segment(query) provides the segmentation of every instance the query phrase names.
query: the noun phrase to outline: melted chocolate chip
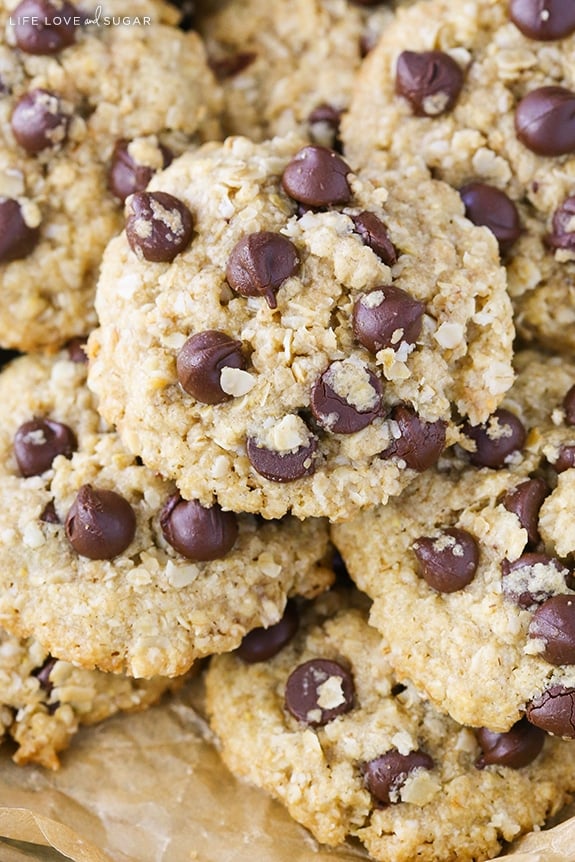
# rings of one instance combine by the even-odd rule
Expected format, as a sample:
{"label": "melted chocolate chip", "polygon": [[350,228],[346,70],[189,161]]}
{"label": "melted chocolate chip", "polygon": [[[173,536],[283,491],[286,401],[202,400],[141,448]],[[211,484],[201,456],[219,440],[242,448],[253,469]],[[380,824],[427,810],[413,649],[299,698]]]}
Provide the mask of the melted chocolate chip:
{"label": "melted chocolate chip", "polygon": [[552,685],[528,703],[526,707],[526,717],[529,722],[547,732],[562,737],[575,739],[575,689],[557,685]]}
{"label": "melted chocolate chip", "polygon": [[555,249],[565,249],[571,251],[575,251],[575,196],[569,196],[563,202],[554,212],[552,220],[552,231],[545,238],[548,245]]}
{"label": "melted chocolate chip", "polygon": [[60,520],[56,511],[54,501],[50,500],[46,505],[39,518],[42,522],[54,524],[59,524]]}
{"label": "melted chocolate chip", "polygon": [[271,309],[277,306],[275,292],[290,277],[295,274],[299,266],[299,260],[297,250],[291,241],[280,234],[266,231],[249,234],[237,242],[230,254],[226,269],[226,278],[232,289],[244,296],[264,296]]}
{"label": "melted chocolate chip", "polygon": [[160,525],[166,541],[177,551],[188,559],[200,562],[220,559],[226,556],[234,546],[238,535],[238,526],[236,514],[222,510],[219,505],[214,503],[211,507],[204,507],[196,500],[188,501],[175,494],[165,504],[160,515]]}
{"label": "melted chocolate chip", "polygon": [[214,58],[210,57],[208,63],[210,68],[219,81],[233,77],[248,68],[257,58],[257,54],[253,52],[238,52],[238,53],[225,57]]}
{"label": "melted chocolate chip", "polygon": [[450,593],[463,589],[473,580],[479,563],[479,550],[477,542],[473,536],[465,530],[456,527],[445,530],[437,537],[420,537],[413,543],[413,550],[418,561],[420,574],[431,587],[439,592]]}
{"label": "melted chocolate chip", "polygon": [[563,594],[554,596],[548,599],[535,611],[529,627],[529,636],[543,641],[545,646],[541,655],[554,666],[575,664],[575,595],[567,595]]}
{"label": "melted chocolate chip", "polygon": [[552,41],[565,38],[575,31],[575,4],[570,0],[510,0],[509,11],[510,19],[526,37],[540,41]]}
{"label": "melted chocolate chip", "polygon": [[350,201],[352,194],[347,176],[352,170],[341,157],[332,150],[319,146],[307,146],[300,150],[287,165],[282,176],[282,185],[286,193],[296,201],[314,207],[322,207],[338,204],[345,204]]}
{"label": "melted chocolate chip", "polygon": [[544,480],[539,478],[525,480],[507,493],[502,501],[504,507],[517,516],[521,525],[527,532],[527,541],[529,545],[536,545],[539,540],[538,518],[541,505],[551,491]]}
{"label": "melted chocolate chip", "polygon": [[287,681],[285,693],[285,706],[295,718],[311,727],[323,726],[352,709],[354,701],[354,681],[348,670],[335,661],[317,658],[312,659],[297,667],[290,675]]}
{"label": "melted chocolate chip", "polygon": [[415,343],[420,334],[425,306],[402,289],[391,285],[379,287],[366,294],[360,295],[355,301],[353,311],[353,332],[358,341],[373,354],[384,348],[392,347],[396,349],[403,342],[410,344]]}
{"label": "melted chocolate chip", "polygon": [[235,652],[246,663],[256,663],[266,661],[273,657],[292,640],[299,628],[299,614],[296,603],[288,600],[283,616],[279,622],[266,628],[261,627],[253,630],[244,637],[241,644]]}
{"label": "melted chocolate chip", "polygon": [[561,473],[575,466],[575,445],[563,444],[559,448],[556,459],[552,465],[557,473]]}
{"label": "melted chocolate chip", "polygon": [[313,415],[320,427],[332,433],[347,434],[354,433],[366,427],[381,413],[382,405],[381,397],[382,389],[380,382],[374,373],[365,366],[347,365],[343,362],[332,362],[314,385],[311,392],[310,404]]}
{"label": "melted chocolate chip", "polygon": [[503,408],[499,408],[494,412],[486,423],[473,426],[466,422],[462,429],[464,434],[476,443],[476,451],[467,453],[470,463],[479,467],[501,468],[505,465],[510,456],[522,449],[526,440],[526,431],[520,419],[509,411]]}
{"label": "melted chocolate chip", "polygon": [[24,218],[20,204],[16,200],[9,198],[1,198],[0,203],[0,262],[3,263],[27,257],[34,249],[39,239],[39,229],[35,227],[29,227]]}
{"label": "melted chocolate chip", "polygon": [[364,212],[352,217],[356,232],[358,233],[365,245],[372,249],[377,256],[387,265],[391,267],[397,262],[397,251],[390,239],[385,225],[376,215],[365,210]]}
{"label": "melted chocolate chip", "polygon": [[76,436],[70,427],[64,424],[48,418],[36,418],[21,425],[17,430],[14,437],[14,452],[21,475],[25,477],[40,475],[50,468],[54,459],[59,455],[69,458],[77,448],[77,440]]}
{"label": "melted chocolate chip", "polygon": [[183,202],[169,193],[159,191],[155,192],[136,192],[127,200],[126,234],[129,245],[136,254],[141,254],[146,260],[154,262],[170,262],[190,244],[193,230],[193,220],[191,212]]}
{"label": "melted chocolate chip", "polygon": [[397,58],[395,92],[408,100],[415,116],[437,116],[450,111],[454,106],[462,89],[464,77],[462,70],[456,61],[449,55],[440,51],[417,52],[403,51]]}
{"label": "melted chocolate chip", "polygon": [[[151,166],[139,164],[132,156],[129,150],[129,141],[122,139],[117,141],[112,154],[108,174],[108,186],[112,192],[120,201],[124,202],[128,196],[136,192],[144,191],[155,172]],[[173,156],[170,150],[163,146],[159,146],[162,157],[162,167],[166,167],[171,163]]]}
{"label": "melted chocolate chip", "polygon": [[545,734],[541,729],[536,727],[523,718],[518,722],[507,732],[497,733],[484,728],[478,728],[475,733],[482,752],[475,765],[478,769],[482,769],[489,765],[494,764],[516,769],[526,766],[535,760],[543,748],[545,738]]}
{"label": "melted chocolate chip", "polygon": [[116,492],[92,487],[87,483],[79,489],[76,498],[69,511],[65,522],[66,534],[71,545],[78,554],[94,560],[112,559],[127,549],[134,537],[136,529],[136,519],[133,509],[125,498]]}
{"label": "melted chocolate chip", "polygon": [[35,89],[29,91],[19,99],[14,108],[11,118],[11,126],[14,137],[18,143],[31,155],[37,154],[45,149],[63,144],[67,136],[70,116],[64,112],[60,98],[54,93],[44,89]]}
{"label": "melted chocolate chip", "polygon": [[399,436],[394,438],[389,447],[381,453],[380,457],[387,459],[394,457],[403,460],[408,468],[421,472],[436,464],[445,446],[446,440],[446,423],[441,420],[430,422],[424,422],[412,408],[404,405],[397,405],[392,411],[390,419],[394,422]]}
{"label": "melted chocolate chip", "polygon": [[568,391],[565,396],[562,404],[565,415],[565,423],[571,426],[575,425],[575,384]]}
{"label": "melted chocolate chip", "polygon": [[502,191],[493,186],[479,182],[471,182],[460,189],[460,195],[464,204],[466,217],[476,225],[488,227],[497,239],[501,253],[505,254],[520,236],[521,228],[518,211],[514,202]]}
{"label": "melted chocolate chip", "polygon": [[258,444],[257,439],[250,436],[247,440],[247,455],[251,465],[260,475],[271,481],[282,483],[291,482],[313,473],[315,469],[315,460],[314,456],[317,449],[318,442],[317,437],[310,435],[307,444],[299,446],[295,451],[282,452],[270,449]]}
{"label": "melted chocolate chip", "polygon": [[575,152],[575,93],[561,86],[545,86],[532,91],[525,96],[518,104],[515,113],[515,128],[518,139],[530,150],[541,156],[558,156]]}
{"label": "melted chocolate chip", "polygon": [[405,754],[392,750],[362,765],[362,771],[365,785],[375,800],[383,806],[400,802],[400,791],[412,773],[420,769],[431,770],[435,766],[432,758],[422,750],[418,749]]}
{"label": "melted chocolate chip", "polygon": [[12,11],[12,18],[15,22],[14,31],[16,43],[23,52],[36,55],[53,55],[74,43],[78,28],[82,22],[83,16],[75,6],[65,0],[61,2],[50,2],[50,0],[22,0]]}
{"label": "melted chocolate chip", "polygon": [[233,339],[225,333],[215,330],[207,330],[195,334],[188,339],[178,353],[176,363],[178,381],[184,390],[198,401],[209,404],[217,404],[231,399],[232,395],[225,392],[221,385],[221,373],[224,368],[245,369],[245,361],[242,351],[242,343]]}

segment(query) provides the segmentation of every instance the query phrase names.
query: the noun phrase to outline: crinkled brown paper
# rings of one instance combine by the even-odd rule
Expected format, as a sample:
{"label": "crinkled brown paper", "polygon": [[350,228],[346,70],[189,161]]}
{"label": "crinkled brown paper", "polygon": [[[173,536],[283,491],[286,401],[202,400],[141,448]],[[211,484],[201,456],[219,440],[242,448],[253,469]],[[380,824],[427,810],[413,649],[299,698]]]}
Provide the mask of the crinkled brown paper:
{"label": "crinkled brown paper", "polygon": [[[0,862],[28,862],[32,860],[88,862],[282,862],[351,862],[368,858],[354,846],[333,850],[320,847],[302,827],[292,821],[282,807],[260,792],[234,780],[220,762],[216,752],[206,739],[207,731],[197,707],[201,703],[199,681],[195,681],[178,694],[146,712],[116,718],[80,732],[62,758],[62,769],[54,773],[35,767],[17,767],[11,762],[8,750],[2,752],[0,778]],[[526,836],[508,858],[516,862],[575,862],[575,817],[551,829]]]}

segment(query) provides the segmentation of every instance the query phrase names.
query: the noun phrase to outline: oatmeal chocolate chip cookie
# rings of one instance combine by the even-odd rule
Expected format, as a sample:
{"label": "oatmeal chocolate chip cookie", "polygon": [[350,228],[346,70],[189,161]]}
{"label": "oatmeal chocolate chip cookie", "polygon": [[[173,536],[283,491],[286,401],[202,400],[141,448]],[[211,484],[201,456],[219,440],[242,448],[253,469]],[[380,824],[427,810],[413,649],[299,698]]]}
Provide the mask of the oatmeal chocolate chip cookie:
{"label": "oatmeal chocolate chip cookie", "polygon": [[297,517],[322,516],[338,519],[395,494],[421,470],[434,463],[452,437],[451,408],[477,422],[488,418],[511,383],[512,315],[493,237],[464,218],[460,197],[446,185],[416,174],[382,174],[374,184],[358,175],[334,151],[287,138],[257,144],[238,137],[185,154],[128,201],[126,229],[106,250],[96,301],[101,327],[90,336],[90,385],[98,395],[101,414],[117,426],[126,446],[150,467],[175,480],[183,495],[209,505],[215,496],[224,508],[278,517],[291,510]]}
{"label": "oatmeal chocolate chip cookie", "polygon": [[116,433],[101,421],[86,383],[87,366],[62,352],[53,358],[27,356],[14,360],[0,375],[0,398],[4,411],[0,434],[1,487],[0,498],[0,626],[21,637],[33,636],[54,656],[87,668],[129,673],[132,677],[173,676],[183,673],[198,656],[235,648],[250,629],[277,622],[289,594],[315,595],[329,584],[333,575],[322,562],[328,547],[326,522],[317,520],[261,523],[252,516],[224,512],[216,505],[204,507],[195,500],[183,500],[172,485],[146,468],[123,448]]}
{"label": "oatmeal chocolate chip cookie", "polygon": [[87,333],[96,322],[93,299],[100,259],[107,241],[121,229],[123,199],[146,186],[153,173],[190,145],[217,135],[221,94],[206,61],[205,51],[197,34],[180,32],[175,25],[176,10],[153,0],[107,0],[95,10],[81,0],[77,6],[58,0],[24,0],[3,5],[0,11],[0,277],[4,296],[0,316],[0,346],[27,351],[61,346],[68,338]]}
{"label": "oatmeal chocolate chip cookie", "polygon": [[556,735],[575,738],[575,581],[573,575],[575,540],[572,518],[575,495],[575,365],[562,358],[547,358],[527,350],[516,357],[518,380],[487,424],[462,428],[461,457],[444,457],[438,468],[417,478],[400,498],[333,528],[333,538],[355,583],[374,600],[370,621],[382,633],[390,661],[401,678],[409,678],[439,707],[460,722],[506,732],[520,717]]}
{"label": "oatmeal chocolate chip cookie", "polygon": [[143,709],[157,702],[164,693],[177,687],[183,681],[158,677],[148,680],[136,680],[126,676],[82,669],[68,662],[55,659],[33,638],[19,639],[0,630],[0,728],[6,739],[12,738],[18,747],[12,758],[19,764],[36,763],[55,770],[61,765],[57,754],[68,747],[81,725],[95,724],[121,711],[133,711]]}
{"label": "oatmeal chocolate chip cookie", "polygon": [[575,231],[573,224],[575,181],[575,29],[571,2],[543,3],[538,0],[504,3],[483,0],[461,3],[454,0],[434,0],[398,10],[395,22],[387,28],[363,65],[342,130],[346,155],[358,166],[381,158],[387,165],[422,162],[436,175],[459,190],[471,221],[489,226],[497,238],[507,270],[518,330],[525,339],[568,352],[575,347]]}
{"label": "oatmeal chocolate chip cookie", "polygon": [[575,745],[552,738],[523,719],[505,734],[461,726],[438,711],[409,684],[398,684],[376,631],[368,625],[365,611],[347,606],[328,593],[300,612],[299,626],[290,638],[257,656],[237,654],[213,657],[207,675],[207,704],[211,726],[219,740],[223,759],[233,773],[270,792],[322,843],[338,845],[350,835],[363,843],[373,859],[383,862],[435,862],[483,860],[496,855],[502,844],[542,823],[547,816],[558,810],[574,787],[573,768]]}

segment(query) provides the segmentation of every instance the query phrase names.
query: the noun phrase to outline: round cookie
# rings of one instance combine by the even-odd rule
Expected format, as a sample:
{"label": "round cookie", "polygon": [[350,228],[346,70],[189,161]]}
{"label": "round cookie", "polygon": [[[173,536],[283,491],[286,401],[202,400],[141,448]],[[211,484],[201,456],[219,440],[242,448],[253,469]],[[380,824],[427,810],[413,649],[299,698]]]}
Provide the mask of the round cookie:
{"label": "round cookie", "polygon": [[6,739],[11,738],[18,746],[13,755],[14,761],[20,765],[35,763],[55,770],[61,765],[57,754],[69,746],[80,726],[95,724],[121,711],[129,712],[146,708],[158,701],[164,693],[175,689],[182,682],[159,677],[149,680],[137,680],[121,675],[81,669],[67,662],[52,658],[40,644],[32,638],[21,640],[0,630],[0,727]]}
{"label": "round cookie", "polygon": [[355,583],[373,599],[370,621],[382,633],[390,661],[400,677],[412,680],[437,706],[462,723],[506,731],[524,714],[531,723],[560,736],[575,738],[572,710],[575,699],[575,598],[572,564],[575,536],[571,525],[575,458],[575,430],[571,402],[575,402],[575,365],[562,358],[548,358],[529,351],[517,355],[518,380],[489,424],[466,430],[468,456],[448,459],[413,482],[398,499],[333,528],[332,537]]}
{"label": "round cookie", "polygon": [[15,360],[0,374],[0,396],[4,412],[0,433],[1,490],[0,495],[0,556],[2,560],[0,610],[1,627],[21,637],[34,636],[51,655],[89,668],[128,673],[134,677],[176,676],[188,669],[196,658],[235,647],[251,628],[276,622],[290,594],[316,595],[331,582],[332,574],[322,563],[328,547],[326,522],[317,520],[260,523],[255,517],[222,513],[218,506],[208,508],[181,499],[173,485],[150,471],[124,449],[116,433],[101,421],[86,383],[87,364],[72,361],[64,351],[53,358],[28,356]]}
{"label": "round cookie", "polygon": [[347,156],[358,166],[380,159],[389,165],[423,163],[437,176],[459,189],[471,220],[490,225],[500,240],[502,255],[506,264],[518,331],[525,339],[568,352],[575,346],[574,328],[575,238],[572,222],[575,163],[575,73],[572,60],[575,50],[575,25],[569,3],[542,4],[534,0],[499,3],[486,0],[460,3],[455,0],[433,0],[398,9],[397,15],[363,65],[341,130]]}
{"label": "round cookie", "polygon": [[[0,317],[0,346],[30,351],[61,346],[68,338],[87,334],[96,322],[93,300],[101,254],[108,240],[122,228],[122,202],[126,194],[145,187],[152,174],[189,146],[218,135],[221,94],[207,63],[203,46],[197,34],[178,31],[176,9],[155,0],[107,0],[95,11],[81,2],[78,7],[49,0],[24,0],[4,5],[0,13],[0,235],[0,273],[4,300]],[[89,23],[67,26],[67,19]]]}
{"label": "round cookie", "polygon": [[255,662],[234,654],[214,657],[206,675],[208,717],[219,742],[223,759],[233,773],[272,793],[322,844],[339,845],[349,836],[361,840],[374,860],[400,862],[446,860],[469,862],[493,858],[503,843],[541,824],[547,816],[561,807],[573,787],[575,747],[521,721],[509,734],[476,733],[441,714],[409,684],[399,684],[387,660],[378,633],[367,624],[365,612],[347,606],[328,593],[303,612],[298,633],[272,656]]}
{"label": "round cookie", "polygon": [[[451,434],[452,409],[479,422],[491,413],[511,383],[512,314],[492,235],[464,218],[460,197],[448,186],[418,174],[382,174],[371,182],[352,172],[335,152],[287,138],[256,144],[238,136],[182,156],[151,182],[148,193],[128,203],[125,232],[108,244],[95,301],[101,326],[90,336],[90,385],[98,395],[100,412],[117,427],[126,445],[150,467],[175,480],[183,496],[209,504],[214,496],[224,508],[278,517],[289,511],[299,517],[324,516],[336,520],[397,493],[416,473],[435,461]],[[179,229],[168,232],[170,218]],[[161,205],[163,217],[151,210]]]}

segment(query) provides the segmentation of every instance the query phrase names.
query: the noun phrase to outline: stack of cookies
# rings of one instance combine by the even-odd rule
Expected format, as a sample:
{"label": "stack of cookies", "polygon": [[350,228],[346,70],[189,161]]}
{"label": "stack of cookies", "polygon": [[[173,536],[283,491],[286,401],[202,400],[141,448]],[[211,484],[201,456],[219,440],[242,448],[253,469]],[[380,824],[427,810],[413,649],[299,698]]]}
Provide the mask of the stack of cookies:
{"label": "stack of cookies", "polygon": [[2,422],[0,426],[0,719],[19,761],[53,766],[79,725],[151,704],[202,666],[208,719],[230,771],[273,794],[323,844],[357,840],[379,862],[484,860],[558,811],[575,791],[575,366],[571,357],[575,303],[575,10],[572,0],[420,0],[395,6],[334,0],[205,0],[184,14],[160,0],[108,0],[96,10],[64,0],[26,0],[1,7],[0,272],[7,299],[0,320]]}

